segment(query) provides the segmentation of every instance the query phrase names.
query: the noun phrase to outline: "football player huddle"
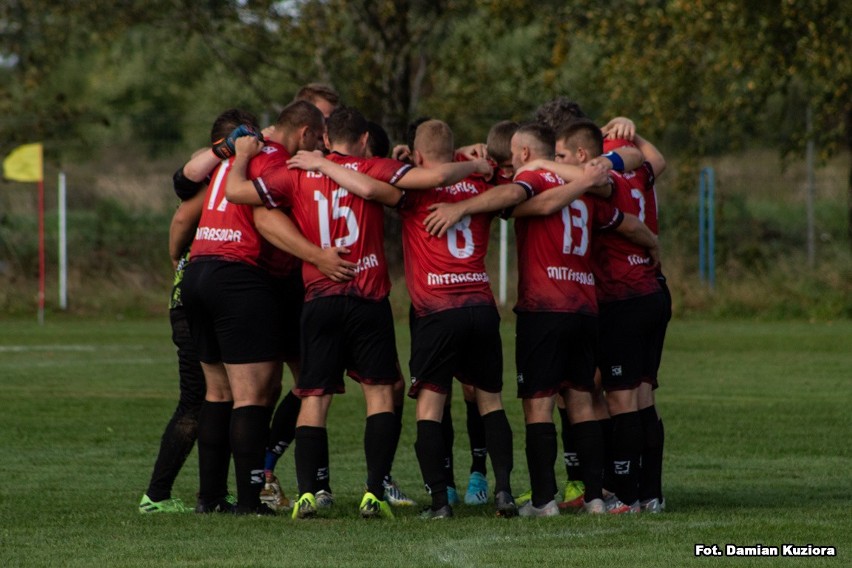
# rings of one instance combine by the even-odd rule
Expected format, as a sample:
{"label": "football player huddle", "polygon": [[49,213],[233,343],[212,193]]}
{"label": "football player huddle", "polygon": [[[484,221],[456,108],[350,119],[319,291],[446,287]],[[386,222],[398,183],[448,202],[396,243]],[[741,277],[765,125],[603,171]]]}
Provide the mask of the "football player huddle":
{"label": "football player huddle", "polygon": [[[149,487],[138,507],[142,513],[193,511],[171,495],[172,485],[197,438],[199,466],[196,512],[271,515],[291,510],[293,519],[309,519],[334,504],[329,465],[328,412],[333,396],[345,392],[344,374],[361,386],[367,410],[364,428],[365,490],[358,509],[362,518],[394,518],[393,508],[414,505],[390,474],[403,426],[404,395],[415,400],[416,455],[431,502],[420,514],[423,519],[449,519],[460,500],[453,471],[453,428],[449,403],[454,377],[463,384],[472,467],[463,500],[471,506],[492,503],[496,516],[556,516],[564,509],[595,514],[660,512],[664,506],[661,484],[664,430],[653,399],[671,302],[660,266],[655,180],[667,163],[655,146],[640,136],[629,119],[618,117],[601,127],[586,117],[577,104],[561,97],[540,106],[530,123],[495,123],[484,143],[458,147],[447,122],[423,118],[412,124],[407,141],[390,151],[387,134],[324,84],[309,84],[280,112],[274,125],[262,129],[253,115],[236,108],[223,112],[212,125],[210,146],[198,151],[173,177],[180,204],[171,224],[169,248],[176,270],[170,313],[179,358],[181,401],[164,433]],[[493,218],[514,219],[518,260],[515,355],[518,397],[523,407],[529,492],[512,493],[513,432],[504,410],[501,322],[485,263]],[[397,353],[384,239],[386,208],[396,209],[401,220],[405,281],[411,301],[409,383],[405,383]],[[293,443],[298,497],[291,504],[274,473],[278,460]],[[567,480],[560,496],[554,471],[558,450],[554,408],[558,410]],[[294,377],[294,387],[281,398],[283,365],[287,363]],[[235,496],[227,485],[232,459],[236,483]],[[490,459],[494,486],[489,488],[486,459]]]}

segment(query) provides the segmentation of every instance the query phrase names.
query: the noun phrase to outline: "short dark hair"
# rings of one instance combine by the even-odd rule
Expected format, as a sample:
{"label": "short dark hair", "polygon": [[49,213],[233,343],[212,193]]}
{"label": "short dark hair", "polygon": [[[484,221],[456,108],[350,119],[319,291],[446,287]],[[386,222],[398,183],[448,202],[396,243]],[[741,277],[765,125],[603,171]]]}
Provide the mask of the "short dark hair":
{"label": "short dark hair", "polygon": [[386,132],[379,123],[368,121],[368,133],[369,131],[368,146],[370,155],[374,157],[387,157],[390,151],[390,141]]}
{"label": "short dark hair", "polygon": [[562,141],[573,153],[580,147],[584,147],[593,157],[597,157],[603,153],[603,136],[601,131],[597,124],[588,119],[577,119],[564,126],[557,134],[557,139]]}
{"label": "short dark hair", "polygon": [[559,131],[569,123],[575,120],[588,117],[580,107],[578,103],[563,96],[560,96],[539,106],[535,113],[535,121],[549,127],[555,131]]}
{"label": "short dark hair", "polygon": [[326,126],[328,138],[331,143],[338,143],[351,144],[356,143],[361,136],[370,129],[366,118],[356,109],[342,105],[333,111],[326,121]]}
{"label": "short dark hair", "polygon": [[552,129],[544,125],[534,122],[530,122],[520,125],[516,131],[515,135],[522,135],[531,137],[537,143],[535,148],[533,148],[534,154],[540,156],[554,156],[556,137]]}
{"label": "short dark hair", "polygon": [[492,126],[486,138],[486,142],[488,157],[499,165],[511,159],[511,138],[520,126],[517,122],[509,120],[505,120],[497,123]]}
{"label": "short dark hair", "polygon": [[314,104],[317,99],[322,99],[337,107],[340,101],[340,95],[332,86],[322,83],[309,83],[300,88],[294,97],[294,101],[303,100]]}
{"label": "short dark hair", "polygon": [[311,103],[299,100],[291,103],[282,109],[278,116],[276,123],[276,128],[281,128],[285,130],[299,128],[306,126],[322,134],[324,117],[319,109]]}
{"label": "short dark hair", "polygon": [[215,143],[220,140],[226,137],[236,128],[242,124],[251,126],[258,131],[260,130],[258,120],[252,113],[235,108],[231,108],[221,113],[215,120],[212,126],[210,135],[211,137],[211,143]]}

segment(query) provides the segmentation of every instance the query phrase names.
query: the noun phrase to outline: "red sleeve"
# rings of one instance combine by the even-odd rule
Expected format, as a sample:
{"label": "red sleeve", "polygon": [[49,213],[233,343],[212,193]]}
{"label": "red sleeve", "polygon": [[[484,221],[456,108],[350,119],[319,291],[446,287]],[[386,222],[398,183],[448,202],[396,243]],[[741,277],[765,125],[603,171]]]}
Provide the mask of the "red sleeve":
{"label": "red sleeve", "polygon": [[588,199],[589,205],[593,206],[593,226],[595,230],[611,230],[616,228],[623,222],[624,214],[621,210],[614,206],[608,201],[596,196],[584,196]]}
{"label": "red sleeve", "polygon": [[271,151],[261,153],[250,161],[248,171],[248,176],[253,182],[263,204],[268,208],[292,207],[292,195],[295,185],[295,180],[298,175],[297,170],[288,170],[286,164],[287,157],[286,153],[271,146]]}
{"label": "red sleeve", "polygon": [[360,171],[374,178],[394,185],[409,171],[414,167],[410,164],[387,158],[374,157],[363,162],[364,169]]}

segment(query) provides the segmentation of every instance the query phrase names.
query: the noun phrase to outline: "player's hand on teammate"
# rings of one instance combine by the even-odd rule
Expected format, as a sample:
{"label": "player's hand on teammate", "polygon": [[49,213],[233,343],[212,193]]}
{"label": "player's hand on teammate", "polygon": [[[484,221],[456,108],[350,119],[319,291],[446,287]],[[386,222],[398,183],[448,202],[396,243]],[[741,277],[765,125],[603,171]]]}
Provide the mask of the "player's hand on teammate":
{"label": "player's hand on teammate", "polygon": [[305,150],[301,150],[287,161],[288,169],[300,169],[308,171],[321,171],[324,164],[329,164],[323,153],[319,150],[309,151]]}
{"label": "player's hand on teammate", "polygon": [[485,158],[478,158],[472,161],[476,166],[476,173],[481,175],[485,177],[486,179],[490,179],[493,175],[493,167],[491,163]]}
{"label": "player's hand on teammate", "polygon": [[264,141],[263,135],[250,126],[244,124],[235,128],[229,135],[214,142],[212,146],[212,150],[215,155],[221,159],[227,159],[233,156],[237,153],[237,140],[246,137],[253,139],[256,144],[259,145],[258,150],[252,156],[258,154],[263,145]]}
{"label": "player's hand on teammate", "polygon": [[343,247],[331,247],[323,250],[319,254],[314,264],[319,271],[334,282],[345,282],[353,279],[356,273],[354,269],[358,266],[354,263],[343,259],[341,255],[350,254],[350,249]]}
{"label": "player's hand on teammate", "polygon": [[424,221],[425,230],[434,236],[441,238],[451,227],[459,222],[464,215],[462,208],[463,203],[436,203],[429,206],[430,213]]}
{"label": "player's hand on teammate", "polygon": [[606,124],[601,130],[605,138],[612,139],[625,139],[631,141],[633,140],[636,132],[635,124],[631,119],[624,117],[615,117]]}
{"label": "player's hand on teammate", "polygon": [[410,148],[405,144],[401,144],[394,146],[391,152],[391,158],[400,161],[409,162],[412,157],[412,153]]}
{"label": "player's hand on teammate", "polygon": [[470,160],[482,159],[487,158],[487,146],[483,142],[461,147],[457,149],[457,153]]}

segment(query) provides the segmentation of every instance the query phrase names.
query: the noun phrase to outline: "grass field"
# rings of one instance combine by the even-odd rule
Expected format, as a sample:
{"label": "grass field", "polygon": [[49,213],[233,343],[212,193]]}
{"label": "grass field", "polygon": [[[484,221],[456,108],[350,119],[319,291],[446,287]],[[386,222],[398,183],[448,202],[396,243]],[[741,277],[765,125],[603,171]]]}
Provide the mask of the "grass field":
{"label": "grass field", "polygon": [[[458,506],[455,520],[425,524],[416,517],[416,510],[399,510],[396,521],[365,522],[357,518],[356,507],[363,490],[362,405],[355,385],[331,407],[332,483],[339,502],[330,518],[302,523],[290,519],[181,515],[140,516],[135,509],[148,481],[161,433],[177,398],[176,361],[166,318],[155,321],[50,321],[42,328],[29,321],[0,321],[0,474],[0,565],[5,566],[529,566],[833,566],[850,565],[852,554],[852,322],[818,323],[674,322],[670,329],[657,400],[666,426],[665,514],[606,518],[566,515],[551,519],[495,519],[489,509]],[[693,558],[695,543],[780,546],[784,544],[835,546],[839,558]],[[527,489],[522,423],[512,381],[511,325],[505,325],[507,403],[515,435],[515,493]],[[410,405],[393,473],[408,493],[426,502],[413,450],[414,416]],[[455,402],[457,480],[464,485],[468,464],[463,407],[458,396]],[[177,483],[174,495],[193,502],[197,472],[194,453]],[[291,451],[278,466],[287,493],[295,492]],[[407,326],[398,326],[402,360],[407,359]]]}

